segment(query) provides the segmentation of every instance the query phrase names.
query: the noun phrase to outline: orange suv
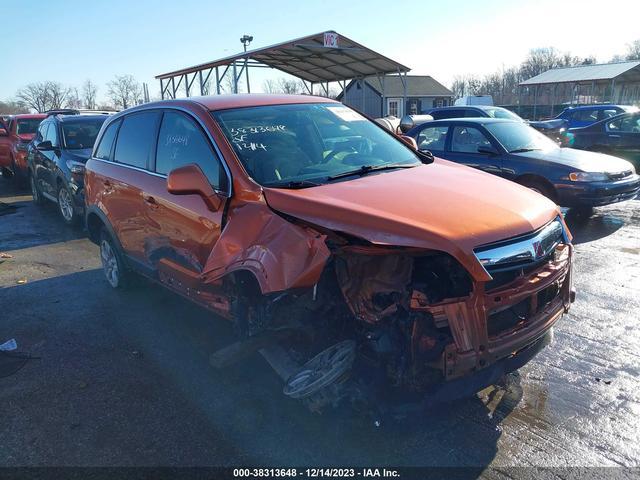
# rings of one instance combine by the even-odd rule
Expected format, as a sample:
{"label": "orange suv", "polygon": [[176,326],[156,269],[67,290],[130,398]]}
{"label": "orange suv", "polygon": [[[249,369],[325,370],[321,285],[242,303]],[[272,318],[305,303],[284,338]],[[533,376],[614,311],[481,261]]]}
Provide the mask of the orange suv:
{"label": "orange suv", "polygon": [[240,336],[239,342],[212,355],[211,363],[221,367],[258,350],[285,380],[284,394],[318,410],[343,401],[417,405],[472,394],[523,365],[551,340],[552,328],[574,300],[571,277],[572,249],[569,233],[557,206],[542,196],[514,183],[416,151],[409,139],[400,138],[338,102],[310,96],[230,95],[163,101],[136,107],[110,117],[102,127],[86,169],[86,220],[90,238],[99,245],[105,275],[112,287],[122,287],[133,270],[230,320]]}

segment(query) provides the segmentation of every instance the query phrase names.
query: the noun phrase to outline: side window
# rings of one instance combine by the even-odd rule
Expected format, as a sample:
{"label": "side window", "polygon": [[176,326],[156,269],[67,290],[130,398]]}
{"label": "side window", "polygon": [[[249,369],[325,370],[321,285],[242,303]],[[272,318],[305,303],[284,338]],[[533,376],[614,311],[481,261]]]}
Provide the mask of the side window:
{"label": "side window", "polygon": [[602,119],[606,119],[614,116],[618,114],[619,113],[617,110],[611,109],[607,109],[602,111]]}
{"label": "side window", "polygon": [[150,111],[148,112],[134,113],[125,117],[120,128],[117,138],[114,159],[116,162],[140,168],[147,169],[153,152],[156,141],[157,124],[159,119],[160,113],[156,111]]}
{"label": "side window", "polygon": [[592,123],[598,120],[598,111],[593,109],[583,109],[585,110],[580,110],[574,113],[573,119],[577,121],[592,122]]}
{"label": "side window", "polygon": [[111,160],[111,155],[112,149],[116,136],[117,131],[121,121],[115,121],[109,125],[104,133],[96,150],[95,157],[101,159],[107,160]]}
{"label": "side window", "polygon": [[445,109],[435,113],[437,114],[432,116],[436,119],[442,119],[457,118],[464,117],[465,115],[463,110],[459,109]]}
{"label": "side window", "polygon": [[44,141],[49,140],[53,146],[58,146],[58,144],[57,125],[55,123],[51,122],[50,124],[49,122],[49,127],[44,137]]}
{"label": "side window", "polygon": [[212,149],[207,139],[199,126],[192,120],[183,114],[175,112],[165,112],[159,134],[156,158],[156,172],[166,174],[175,169],[190,164],[195,164],[199,166],[213,187],[222,190],[227,186],[224,184],[226,179],[221,162]]}
{"label": "side window", "polygon": [[473,127],[464,127],[458,126],[453,128],[451,147],[451,151],[462,153],[478,153],[478,147],[483,146],[491,146],[490,142],[481,131]]}
{"label": "side window", "polygon": [[419,150],[444,151],[447,132],[449,127],[447,126],[435,126],[424,128],[419,134],[417,140]]}
{"label": "side window", "polygon": [[43,141],[46,136],[47,130],[49,123],[42,123],[38,128],[36,140],[39,142]]}

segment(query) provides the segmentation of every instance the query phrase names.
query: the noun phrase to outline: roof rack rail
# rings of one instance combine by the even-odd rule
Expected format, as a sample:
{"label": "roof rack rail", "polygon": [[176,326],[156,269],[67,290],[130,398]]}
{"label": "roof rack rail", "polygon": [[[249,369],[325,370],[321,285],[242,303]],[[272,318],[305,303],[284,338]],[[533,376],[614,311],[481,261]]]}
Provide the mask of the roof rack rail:
{"label": "roof rack rail", "polygon": [[79,115],[80,111],[76,109],[52,109],[54,110],[49,110],[44,113],[48,115],[46,116],[57,115]]}

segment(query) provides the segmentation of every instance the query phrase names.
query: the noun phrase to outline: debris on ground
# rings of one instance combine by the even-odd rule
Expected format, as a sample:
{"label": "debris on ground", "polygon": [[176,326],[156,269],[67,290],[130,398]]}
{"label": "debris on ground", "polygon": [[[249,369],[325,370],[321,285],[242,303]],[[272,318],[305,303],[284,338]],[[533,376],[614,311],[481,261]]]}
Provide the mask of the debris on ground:
{"label": "debris on ground", "polygon": [[12,255],[4,252],[0,252],[0,258],[3,259],[8,259],[13,258]]}
{"label": "debris on ground", "polygon": [[17,280],[17,284],[26,284],[28,279],[24,278],[22,279]]}

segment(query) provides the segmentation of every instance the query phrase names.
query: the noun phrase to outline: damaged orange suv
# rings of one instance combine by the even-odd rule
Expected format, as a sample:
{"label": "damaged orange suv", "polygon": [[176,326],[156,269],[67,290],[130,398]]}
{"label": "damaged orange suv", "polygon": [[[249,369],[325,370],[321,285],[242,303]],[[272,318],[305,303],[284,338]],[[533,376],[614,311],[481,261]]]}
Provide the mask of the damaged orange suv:
{"label": "damaged orange suv", "polygon": [[416,151],[410,144],[336,101],[308,96],[231,95],[164,101],[131,108],[106,120],[86,167],[86,220],[91,239],[98,244],[106,278],[113,288],[123,286],[132,271],[138,272],[233,322],[240,341],[212,355],[211,363],[221,367],[259,350],[284,379],[284,395],[304,401],[313,411],[345,400],[372,405],[417,405],[472,394],[526,363],[552,339],[552,328],[574,300],[571,277],[572,249],[569,233],[557,206],[537,193],[508,181]]}

